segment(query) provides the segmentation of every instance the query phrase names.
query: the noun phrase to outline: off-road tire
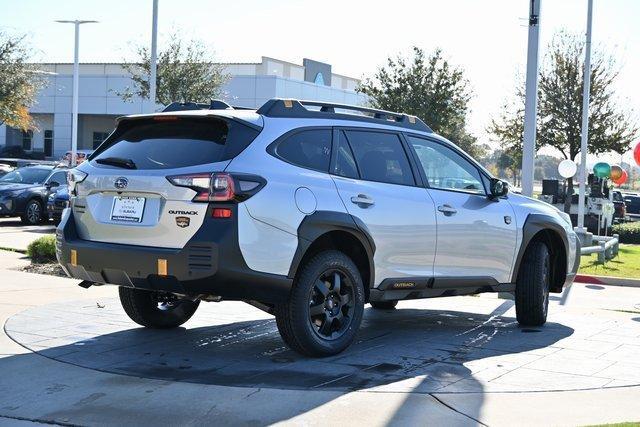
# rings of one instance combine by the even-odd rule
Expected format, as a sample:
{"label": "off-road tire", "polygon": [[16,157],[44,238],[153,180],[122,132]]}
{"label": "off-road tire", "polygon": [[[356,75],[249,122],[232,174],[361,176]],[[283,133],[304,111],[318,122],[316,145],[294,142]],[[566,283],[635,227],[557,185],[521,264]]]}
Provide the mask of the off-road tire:
{"label": "off-road tire", "polygon": [[157,302],[153,297],[155,292],[125,287],[119,287],[119,295],[122,306],[129,318],[139,325],[150,328],[163,329],[175,328],[181,325],[187,321],[192,317],[199,305],[199,301],[181,301],[174,307],[168,310],[164,311],[159,308]]}
{"label": "off-road tire", "polygon": [[398,301],[373,301],[375,302],[370,302],[370,304],[373,309],[380,310],[387,310],[394,309],[397,305]]}
{"label": "off-road tire", "polygon": [[[352,260],[342,252],[334,250],[327,250],[316,255],[302,266],[293,284],[288,300],[275,306],[274,312],[278,329],[285,343],[293,350],[303,355],[314,357],[322,357],[334,355],[346,349],[354,340],[362,319],[364,308],[365,294],[361,276],[358,269]],[[321,338],[316,332],[310,318],[310,297],[316,282],[326,271],[337,270],[351,281],[353,302],[353,316],[340,337],[330,340]]]}
{"label": "off-road tire", "polygon": [[541,326],[546,322],[549,299],[549,290],[551,274],[551,259],[549,249],[545,243],[541,241],[535,241],[527,248],[519,270],[516,284],[515,299],[517,321],[524,326]]}

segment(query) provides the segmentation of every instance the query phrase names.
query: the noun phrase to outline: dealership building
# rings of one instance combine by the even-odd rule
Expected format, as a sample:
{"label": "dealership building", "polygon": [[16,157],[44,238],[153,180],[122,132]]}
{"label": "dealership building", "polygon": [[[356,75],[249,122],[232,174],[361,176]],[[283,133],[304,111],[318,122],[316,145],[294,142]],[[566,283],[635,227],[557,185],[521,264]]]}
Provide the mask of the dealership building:
{"label": "dealership building", "polygon": [[[307,59],[300,65],[262,56],[261,63],[235,63],[223,64],[229,79],[223,88],[221,99],[232,105],[247,107],[258,107],[271,98],[285,98],[308,99],[358,105],[366,103],[366,96],[355,92],[359,79],[332,73],[331,65]],[[79,86],[78,149],[94,149],[114,128],[116,118],[123,115],[145,113],[149,104],[140,98],[124,101],[118,94],[124,92],[127,87],[133,88],[133,80],[121,64],[109,63],[84,63],[80,65]],[[29,151],[44,151],[47,157],[58,158],[71,148],[72,110],[72,64],[62,63],[54,64],[37,64],[39,70],[45,72],[46,85],[37,95],[36,102],[30,110],[38,129],[31,131],[23,131],[0,124],[0,147],[6,145],[18,145]],[[202,99],[193,101],[206,101],[208,97],[204,94]]]}

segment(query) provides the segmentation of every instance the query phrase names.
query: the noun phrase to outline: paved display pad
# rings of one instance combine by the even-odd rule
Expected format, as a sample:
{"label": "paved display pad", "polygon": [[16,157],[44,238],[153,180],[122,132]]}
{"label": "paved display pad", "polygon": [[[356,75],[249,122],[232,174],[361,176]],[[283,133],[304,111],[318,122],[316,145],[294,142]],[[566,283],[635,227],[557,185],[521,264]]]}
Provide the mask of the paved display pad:
{"label": "paved display pad", "polygon": [[367,306],[357,342],[340,355],[321,359],[304,358],[287,348],[281,340],[272,317],[246,304],[237,302],[202,303],[195,315],[183,328],[162,331],[140,328],[128,319],[117,299],[84,300],[32,308],[11,317],[4,326],[12,339],[33,351],[56,360],[106,372],[149,378],[221,385],[293,389],[396,391],[431,393],[548,391],[588,389],[640,384],[640,322],[637,314],[607,312],[603,310],[570,311],[554,302],[548,324],[540,328],[522,328],[517,325],[512,301],[481,297],[457,297],[401,302],[396,310],[374,310]]}

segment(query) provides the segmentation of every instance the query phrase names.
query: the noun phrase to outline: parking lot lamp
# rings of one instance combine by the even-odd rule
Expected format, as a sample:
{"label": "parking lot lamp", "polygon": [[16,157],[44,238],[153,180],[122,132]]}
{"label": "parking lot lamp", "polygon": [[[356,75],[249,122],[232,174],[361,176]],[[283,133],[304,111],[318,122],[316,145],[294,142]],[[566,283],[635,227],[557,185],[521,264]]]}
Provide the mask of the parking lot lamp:
{"label": "parking lot lamp", "polygon": [[148,107],[148,112],[154,112],[156,104],[156,92],[157,70],[157,36],[158,14],[158,0],[153,0],[152,27],[151,49],[150,58],[149,94]]}
{"label": "parking lot lamp", "polygon": [[579,167],[579,189],[578,212],[577,230],[579,235],[584,233],[585,199],[587,174],[586,169],[588,142],[588,124],[590,91],[591,53],[592,12],[593,6],[593,0],[588,0],[587,24],[585,54],[585,59],[583,75],[583,97],[582,120],[581,143],[581,159]]}
{"label": "parking lot lamp", "polygon": [[525,103],[524,131],[522,164],[521,168],[522,178],[522,194],[526,196],[532,197],[533,191],[534,168],[537,114],[537,104],[538,100],[537,96],[538,86],[539,35],[540,13],[540,6],[541,0],[530,0],[529,11],[528,49],[527,54],[526,88]]}
{"label": "parking lot lamp", "polygon": [[79,75],[79,27],[81,24],[92,23],[96,23],[99,21],[87,20],[57,20],[58,23],[74,24],[75,28],[74,64],[73,69],[73,74],[72,123],[71,153],[70,166],[75,168],[76,164],[77,140],[78,116],[78,97]]}

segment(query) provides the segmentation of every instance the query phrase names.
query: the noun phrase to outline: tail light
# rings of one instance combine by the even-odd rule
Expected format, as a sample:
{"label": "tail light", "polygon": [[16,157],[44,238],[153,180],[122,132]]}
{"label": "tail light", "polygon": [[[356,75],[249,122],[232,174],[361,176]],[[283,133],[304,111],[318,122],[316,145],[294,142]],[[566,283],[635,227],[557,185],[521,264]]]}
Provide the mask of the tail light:
{"label": "tail light", "polygon": [[86,173],[76,169],[74,168],[67,171],[67,178],[68,190],[71,195],[76,195],[75,191],[76,185],[86,179],[87,175]]}
{"label": "tail light", "polygon": [[245,200],[257,193],[266,183],[265,179],[256,175],[221,173],[216,172],[214,173],[200,173],[169,176],[167,178],[171,184],[176,186],[190,188],[198,193],[191,201],[198,202],[229,202],[231,201],[240,202]]}

